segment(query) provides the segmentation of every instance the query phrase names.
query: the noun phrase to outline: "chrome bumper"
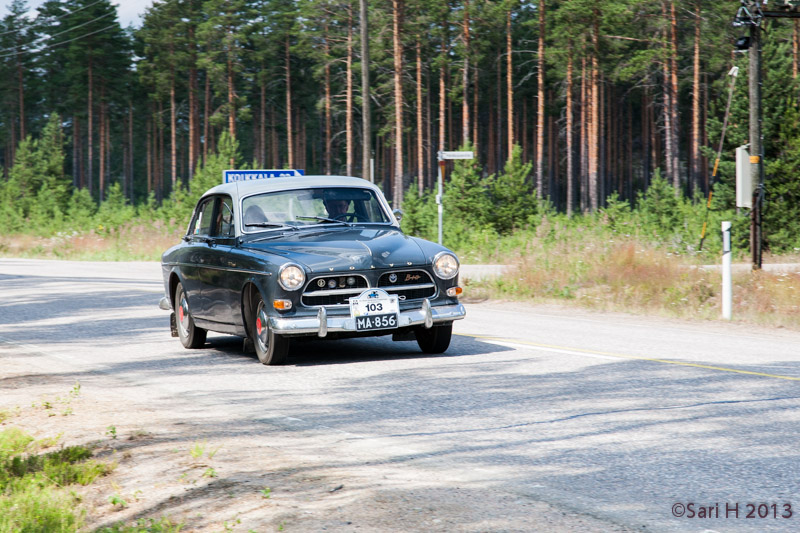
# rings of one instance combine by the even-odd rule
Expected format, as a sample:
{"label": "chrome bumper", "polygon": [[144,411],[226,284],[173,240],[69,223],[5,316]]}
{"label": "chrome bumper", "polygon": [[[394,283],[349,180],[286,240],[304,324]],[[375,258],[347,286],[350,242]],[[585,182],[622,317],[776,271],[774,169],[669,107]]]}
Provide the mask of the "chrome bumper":
{"label": "chrome bumper", "polygon": [[172,309],[171,302],[166,296],[161,298],[159,302],[159,308],[162,310],[167,311],[171,311]]}
{"label": "chrome bumper", "polygon": [[[316,317],[289,318],[271,317],[268,324],[276,333],[284,335],[300,335],[315,334],[321,338],[332,332],[356,332],[355,319],[349,316],[342,316],[328,317],[325,308],[321,306]],[[429,328],[438,323],[447,322],[464,318],[466,313],[464,306],[460,304],[432,307],[426,298],[421,309],[401,311],[398,318],[398,328],[420,325]],[[383,331],[389,333],[394,330],[370,330],[377,333]]]}

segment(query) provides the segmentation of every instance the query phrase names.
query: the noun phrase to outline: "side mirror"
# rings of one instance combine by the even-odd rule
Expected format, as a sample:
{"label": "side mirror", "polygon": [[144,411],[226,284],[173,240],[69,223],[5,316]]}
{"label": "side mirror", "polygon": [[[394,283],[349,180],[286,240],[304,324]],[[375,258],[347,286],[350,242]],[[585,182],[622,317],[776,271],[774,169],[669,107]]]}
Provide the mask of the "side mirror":
{"label": "side mirror", "polygon": [[396,209],[392,211],[399,224],[403,217],[403,211],[400,209]]}

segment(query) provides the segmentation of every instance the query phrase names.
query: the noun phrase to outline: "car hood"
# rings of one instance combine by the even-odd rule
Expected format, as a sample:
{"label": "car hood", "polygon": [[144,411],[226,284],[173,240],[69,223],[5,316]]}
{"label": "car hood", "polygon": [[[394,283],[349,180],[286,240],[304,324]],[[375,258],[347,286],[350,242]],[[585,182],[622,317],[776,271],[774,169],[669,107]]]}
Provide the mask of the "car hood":
{"label": "car hood", "polygon": [[259,242],[243,243],[243,247],[253,251],[257,251],[284,256],[289,260],[305,265],[314,272],[361,270],[373,268],[389,268],[413,265],[422,265],[426,263],[426,257],[415,240],[406,236],[397,229],[354,228],[305,229],[295,233],[285,234],[281,238]]}

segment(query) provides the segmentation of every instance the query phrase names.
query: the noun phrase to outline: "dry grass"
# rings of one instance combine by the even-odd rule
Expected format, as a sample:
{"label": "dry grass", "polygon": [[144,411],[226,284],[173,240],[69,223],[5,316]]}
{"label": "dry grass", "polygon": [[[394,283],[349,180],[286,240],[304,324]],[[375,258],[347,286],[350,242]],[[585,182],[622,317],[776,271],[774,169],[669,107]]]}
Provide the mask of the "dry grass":
{"label": "dry grass", "polygon": [[108,229],[101,226],[88,232],[60,233],[51,237],[39,237],[22,234],[0,236],[0,256],[11,257],[33,257],[49,259],[100,261],[157,261],[165,250],[179,242],[183,229],[157,221],[151,224],[129,224],[116,229]]}
{"label": "dry grass", "polygon": [[[530,300],[543,303],[568,303],[599,310],[641,313],[691,319],[719,319],[721,311],[721,274],[717,271],[703,269],[696,258],[671,254],[658,247],[649,246],[630,238],[608,240],[565,238],[554,242],[537,237],[530,240],[522,252],[506,260],[514,266],[507,278],[481,283],[467,290],[471,296]],[[748,272],[733,275],[733,318],[737,321],[800,329],[800,273]],[[771,262],[792,262],[792,258],[767,258]]]}

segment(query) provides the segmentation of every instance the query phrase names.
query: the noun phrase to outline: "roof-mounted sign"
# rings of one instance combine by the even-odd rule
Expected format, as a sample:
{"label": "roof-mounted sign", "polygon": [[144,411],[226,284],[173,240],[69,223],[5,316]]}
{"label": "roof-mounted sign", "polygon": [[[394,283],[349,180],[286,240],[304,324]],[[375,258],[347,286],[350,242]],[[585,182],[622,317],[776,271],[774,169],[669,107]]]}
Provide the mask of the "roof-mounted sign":
{"label": "roof-mounted sign", "polygon": [[247,181],[283,177],[297,177],[305,175],[305,171],[300,169],[270,169],[266,170],[227,170],[223,171],[223,183],[228,183],[242,181]]}

